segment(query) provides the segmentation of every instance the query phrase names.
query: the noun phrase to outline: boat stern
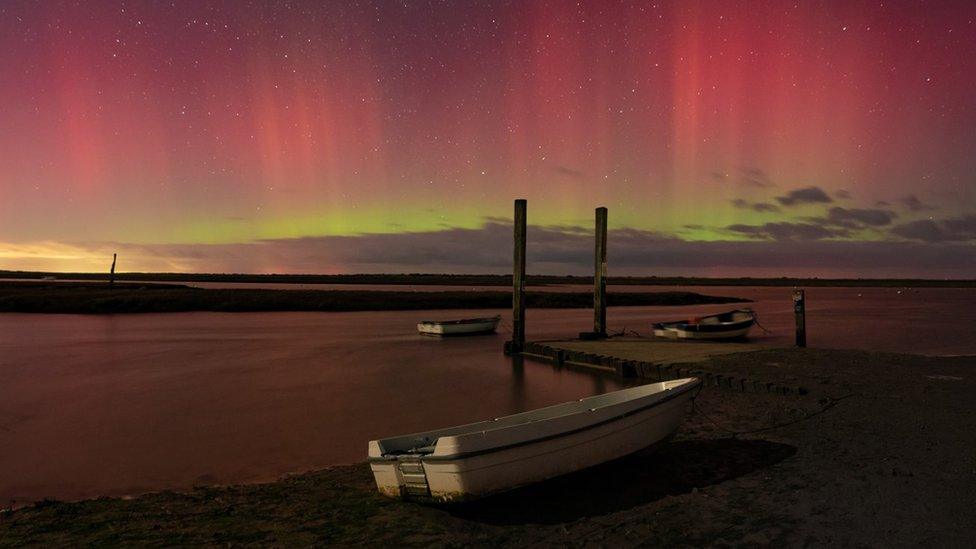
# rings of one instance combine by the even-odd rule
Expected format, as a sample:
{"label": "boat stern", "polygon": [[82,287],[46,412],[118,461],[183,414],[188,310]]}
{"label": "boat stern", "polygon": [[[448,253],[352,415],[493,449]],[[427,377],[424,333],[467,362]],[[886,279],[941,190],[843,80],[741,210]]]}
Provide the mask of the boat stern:
{"label": "boat stern", "polygon": [[393,498],[398,498],[402,497],[402,484],[397,474],[396,461],[381,462],[377,461],[371,461],[370,465],[378,491],[385,496]]}
{"label": "boat stern", "polygon": [[383,495],[391,498],[432,503],[453,503],[476,499],[464,486],[463,476],[456,471],[443,470],[452,468],[451,464],[444,463],[432,464],[424,463],[421,456],[398,456],[389,458],[371,459],[370,465],[378,491]]}
{"label": "boat stern", "polygon": [[368,458],[370,466],[378,491],[382,494],[389,497],[400,497],[400,487],[402,483],[397,474],[396,461],[394,458],[388,458],[384,457],[382,448],[378,440],[371,440],[369,444]]}

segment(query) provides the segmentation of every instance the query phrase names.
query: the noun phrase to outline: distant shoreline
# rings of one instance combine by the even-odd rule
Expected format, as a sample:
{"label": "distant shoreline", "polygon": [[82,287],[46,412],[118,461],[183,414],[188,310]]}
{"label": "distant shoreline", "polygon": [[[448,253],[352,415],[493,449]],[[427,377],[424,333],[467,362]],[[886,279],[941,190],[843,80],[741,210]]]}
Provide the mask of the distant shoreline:
{"label": "distant shoreline", "polygon": [[[204,311],[217,312],[358,311],[480,309],[506,309],[511,307],[511,293],[503,291],[445,291],[437,292],[342,290],[209,289],[173,284],[144,284],[121,282],[110,287],[107,283],[86,282],[0,281],[0,312],[67,314],[155,313]],[[608,306],[672,306],[702,304],[742,303],[749,300],[733,297],[703,295],[690,292],[613,292],[608,294]],[[527,292],[527,306],[531,308],[587,308],[593,306],[592,294],[583,292]]]}
{"label": "distant shoreline", "polygon": [[[403,274],[343,274],[339,275],[208,273],[152,273],[130,272],[115,274],[117,281],[160,282],[204,282],[286,284],[338,284],[511,286],[511,275]],[[848,287],[931,287],[964,288],[976,287],[976,279],[858,279],[725,277],[721,278],[696,277],[612,276],[607,278],[610,285],[701,286]],[[0,279],[43,279],[47,277],[64,280],[107,281],[107,273],[68,273],[0,270]],[[553,275],[529,275],[527,281],[529,285],[588,285],[593,283],[591,276]]]}

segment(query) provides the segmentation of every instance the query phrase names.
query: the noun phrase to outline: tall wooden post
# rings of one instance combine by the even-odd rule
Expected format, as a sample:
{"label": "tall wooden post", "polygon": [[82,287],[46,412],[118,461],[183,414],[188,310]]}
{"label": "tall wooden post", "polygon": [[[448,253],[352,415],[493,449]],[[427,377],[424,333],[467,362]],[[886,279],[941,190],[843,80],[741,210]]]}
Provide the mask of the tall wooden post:
{"label": "tall wooden post", "polygon": [[527,203],[525,199],[515,199],[514,219],[513,295],[513,339],[510,346],[511,353],[519,353],[523,351],[525,340],[525,297],[526,241]]}
{"label": "tall wooden post", "polygon": [[795,343],[797,347],[806,347],[805,309],[805,293],[803,289],[794,288],[792,296],[794,305],[796,332],[795,335]]}
{"label": "tall wooden post", "polygon": [[606,337],[607,332],[606,319],[606,285],[607,263],[607,218],[608,210],[604,207],[600,207],[595,210],[595,248],[594,301],[594,317],[593,332],[598,337]]}
{"label": "tall wooden post", "polygon": [[110,271],[110,285],[114,285],[115,271],[116,266],[117,254],[113,252],[113,260]]}

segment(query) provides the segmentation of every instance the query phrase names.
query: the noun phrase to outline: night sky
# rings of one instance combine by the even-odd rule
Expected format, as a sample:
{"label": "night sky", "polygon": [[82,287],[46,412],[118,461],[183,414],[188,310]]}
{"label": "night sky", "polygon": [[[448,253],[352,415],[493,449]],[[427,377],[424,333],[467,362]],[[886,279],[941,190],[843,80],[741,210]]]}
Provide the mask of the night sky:
{"label": "night sky", "polygon": [[969,2],[372,2],[34,1],[0,1],[0,269],[104,270],[118,250],[120,270],[288,272],[505,272],[510,268],[512,199],[529,199],[530,266],[535,272],[584,273],[591,269],[593,207],[610,208],[610,274],[757,275],[976,277],[976,4]]}

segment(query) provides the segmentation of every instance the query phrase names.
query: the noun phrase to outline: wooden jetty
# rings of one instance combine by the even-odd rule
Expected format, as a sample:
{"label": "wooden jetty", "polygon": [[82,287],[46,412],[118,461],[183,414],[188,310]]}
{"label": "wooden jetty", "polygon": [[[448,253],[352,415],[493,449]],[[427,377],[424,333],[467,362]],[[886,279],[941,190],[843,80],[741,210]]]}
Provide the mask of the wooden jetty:
{"label": "wooden jetty", "polygon": [[[626,378],[640,378],[662,381],[691,377],[700,378],[705,385],[747,392],[762,392],[784,394],[806,394],[807,390],[798,386],[777,384],[729,374],[704,371],[694,366],[716,356],[761,350],[771,348],[754,343],[683,341],[619,337],[607,338],[606,300],[608,210],[604,207],[595,209],[594,282],[594,307],[593,330],[579,333],[580,339],[529,342],[525,341],[525,302],[527,201],[519,198],[515,201],[514,216],[513,295],[513,336],[504,346],[505,354],[550,362],[557,367],[572,367],[588,369]],[[802,320],[803,307],[803,291],[797,289],[794,299],[797,303],[797,346],[805,347],[805,324]]]}
{"label": "wooden jetty", "polygon": [[711,357],[769,349],[773,347],[743,342],[690,342],[621,337],[601,340],[567,340],[526,342],[520,355],[526,359],[548,362],[557,367],[568,367],[600,372],[621,377],[664,381],[689,377],[699,377],[705,385],[739,391],[784,394],[806,394],[807,390],[800,386],[772,383],[726,372],[711,372],[703,369],[697,364],[707,362]]}

